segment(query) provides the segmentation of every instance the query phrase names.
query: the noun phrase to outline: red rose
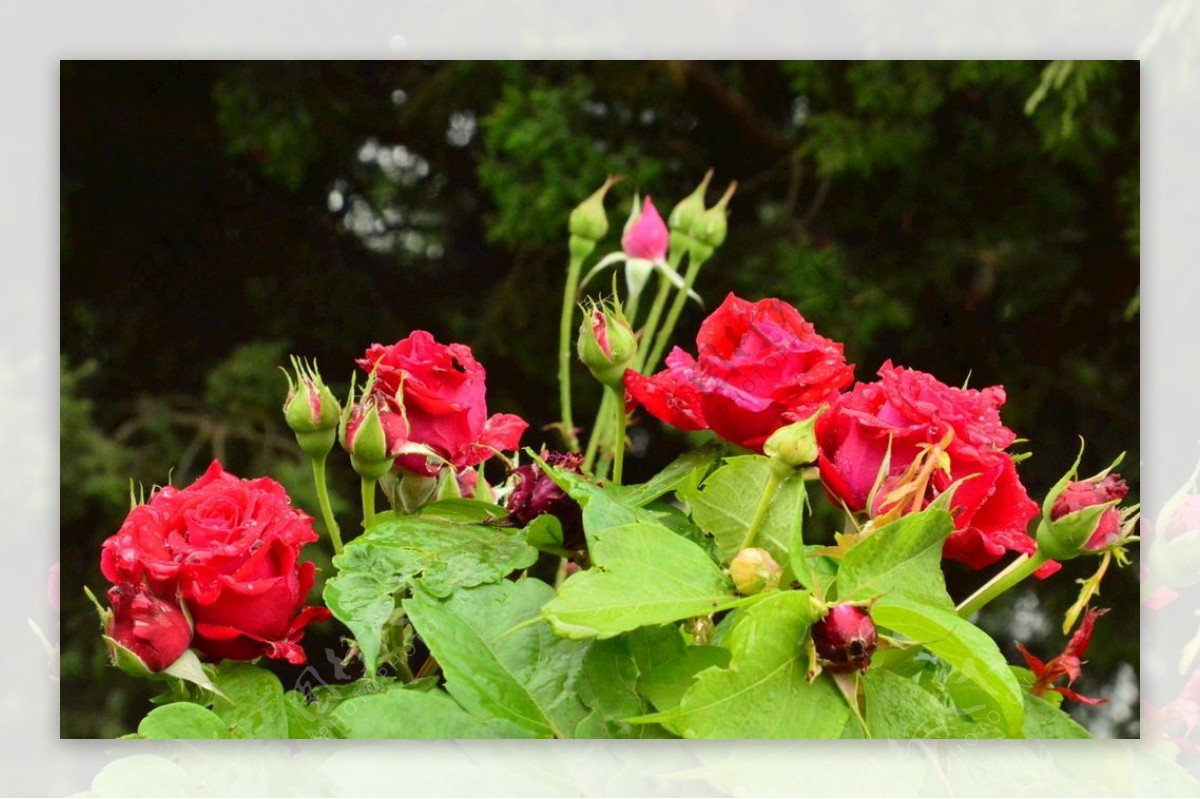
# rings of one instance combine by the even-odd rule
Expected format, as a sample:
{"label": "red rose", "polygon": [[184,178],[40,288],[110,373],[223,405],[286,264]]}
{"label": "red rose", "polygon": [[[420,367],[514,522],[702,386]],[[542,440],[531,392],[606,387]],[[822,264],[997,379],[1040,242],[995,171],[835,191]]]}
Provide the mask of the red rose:
{"label": "red rose", "polygon": [[[473,466],[485,460],[497,451],[515,449],[528,424],[511,413],[487,416],[485,370],[474,358],[469,347],[461,344],[440,345],[428,332],[418,330],[392,346],[373,344],[356,363],[368,373],[374,370],[376,377],[375,391],[387,399],[387,407],[408,421],[407,441],[428,446],[459,470]],[[397,466],[429,477],[436,475],[441,465],[420,455],[405,455],[397,459]],[[390,436],[394,429],[385,426]]]}
{"label": "red rose", "polygon": [[159,672],[172,664],[188,649],[193,637],[193,631],[187,619],[177,605],[154,596],[143,587],[129,583],[123,583],[109,590],[107,595],[112,608],[112,617],[105,634],[138,657],[151,672]]}
{"label": "red rose", "polygon": [[309,516],[292,506],[283,486],[268,478],[243,480],[225,471],[215,460],[204,475],[183,490],[169,486],[155,492],[148,503],[134,507],[117,533],[103,543],[100,570],[110,582],[144,584],[159,597],[181,597],[194,622],[193,647],[212,660],[248,660],[263,655],[299,664],[306,660],[298,643],[308,622],[330,618],[327,609],[303,606],[313,583],[315,564],[298,562],[301,546],[317,540]]}
{"label": "red rose", "polygon": [[776,298],[750,303],[731,294],[701,325],[697,338],[697,359],[676,346],[666,360],[666,369],[649,377],[628,370],[625,376],[627,390],[633,404],[642,404],[652,415],[680,429],[690,431],[709,429],[733,443],[760,452],[766,439],[779,427],[808,418],[823,404],[832,402],[853,379],[853,369],[844,360],[842,345],[819,335],[795,308]]}
{"label": "red rose", "polygon": [[[535,463],[519,467],[512,472],[516,478],[514,487],[507,501],[508,516],[515,524],[524,527],[540,515],[549,513],[560,520],[563,533],[563,547],[570,552],[586,548],[581,506],[550,478],[539,466]],[[549,465],[567,471],[582,475],[583,456],[576,453],[562,453],[543,450],[541,456]]]}
{"label": "red rose", "polygon": [[[925,495],[917,503],[922,507],[958,480],[966,478],[953,495],[955,530],[946,541],[943,555],[978,569],[995,562],[1008,550],[1032,554],[1037,544],[1026,532],[1027,523],[1039,512],[1020,481],[1012,457],[1003,450],[1016,439],[1012,431],[1001,423],[999,410],[1007,397],[1000,385],[980,390],[951,388],[926,373],[894,366],[889,360],[879,369],[880,382],[859,384],[842,396],[817,420],[818,464],[824,486],[836,502],[844,503],[851,511],[868,511],[873,517],[891,510],[896,503],[887,499],[911,473],[910,466],[952,432],[946,448],[950,470],[933,469]],[[866,504],[886,457],[889,468],[869,509]],[[1044,578],[1060,566],[1051,561],[1037,573]]]}

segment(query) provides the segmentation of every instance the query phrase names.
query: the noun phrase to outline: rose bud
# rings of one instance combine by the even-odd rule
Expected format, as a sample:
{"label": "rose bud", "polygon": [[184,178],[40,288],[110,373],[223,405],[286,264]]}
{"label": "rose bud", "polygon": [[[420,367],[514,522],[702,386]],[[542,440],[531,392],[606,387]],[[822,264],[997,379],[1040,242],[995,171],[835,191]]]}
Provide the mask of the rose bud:
{"label": "rose bud", "polygon": [[573,253],[577,246],[583,249],[579,257],[586,256],[607,233],[609,225],[607,215],[604,208],[604,199],[607,191],[622,178],[609,176],[601,187],[572,211],[569,216],[568,225]]}
{"label": "rose bud", "polygon": [[678,203],[672,210],[668,219],[668,223],[672,232],[689,233],[699,217],[705,210],[705,195],[709,184],[713,176],[713,170],[709,169],[701,182],[694,191]]}
{"label": "rose bud", "polygon": [[623,232],[622,249],[629,258],[651,261],[659,261],[664,259],[668,249],[669,233],[665,223],[648,195],[643,201],[640,214],[631,217]]}
{"label": "rose bud", "polygon": [[840,604],[831,608],[826,616],[812,626],[812,637],[818,658],[822,666],[832,673],[847,673],[856,670],[866,672],[877,644],[876,629],[867,609],[858,605]]}
{"label": "rose bud", "polygon": [[737,187],[737,181],[730,184],[722,198],[711,208],[706,210],[696,218],[690,231],[692,238],[702,245],[714,250],[720,246],[725,239],[727,231],[726,208]]}
{"label": "rose bud", "polygon": [[1132,508],[1122,511],[1115,507],[1128,493],[1128,487],[1118,475],[1108,473],[1121,461],[1120,457],[1109,468],[1098,474],[1083,480],[1075,480],[1078,460],[1049,493],[1043,504],[1043,515],[1037,531],[1038,549],[1045,555],[1056,560],[1065,560],[1118,547],[1130,540],[1129,530],[1134,522],[1125,519],[1136,510]]}
{"label": "rose bud", "polygon": [[[349,453],[353,468],[363,479],[377,479],[388,473],[392,467],[396,452],[405,444],[407,431],[403,416],[380,408],[381,396],[365,390],[364,395],[357,403],[347,402],[339,428],[339,438],[344,449]],[[355,390],[351,385],[351,397]]]}
{"label": "rose bud", "polygon": [[783,571],[766,549],[755,547],[740,550],[730,562],[728,573],[739,593],[748,596],[775,590],[779,585]]}
{"label": "rose bud", "polygon": [[763,453],[772,458],[773,466],[780,465],[785,473],[817,462],[819,451],[814,429],[820,410],[808,418],[780,428],[763,443]]}
{"label": "rose bud", "polygon": [[[1051,511],[1051,520],[1056,521],[1071,513],[1075,513],[1089,507],[1120,501],[1126,497],[1129,490],[1124,480],[1119,475],[1109,474],[1098,480],[1071,481],[1054,502]],[[1092,534],[1084,545],[1084,549],[1091,551],[1102,550],[1121,539],[1121,515],[1117,508],[1110,505],[1101,515]]]}
{"label": "rose bud", "polygon": [[580,330],[577,347],[580,359],[589,369],[597,380],[606,386],[617,389],[623,385],[624,372],[631,363],[637,350],[637,340],[628,322],[623,315],[619,305],[614,308],[594,304],[587,312]]}
{"label": "rose bud", "polygon": [[[192,626],[177,604],[156,597],[143,587],[130,583],[123,583],[109,590],[107,595],[112,607],[105,634],[113,642],[134,655],[149,672],[160,672],[172,664],[188,649],[193,637]],[[119,664],[118,653],[114,647],[109,647],[114,664]]]}
{"label": "rose bud", "polygon": [[302,450],[311,458],[317,459],[324,458],[333,447],[337,434],[342,407],[322,380],[315,366],[293,357],[292,363],[296,378],[284,371],[290,387],[283,408],[286,423],[293,431]]}
{"label": "rose bud", "polygon": [[[580,505],[561,488],[536,463],[519,467],[512,472],[516,482],[507,502],[509,520],[523,528],[540,515],[551,514],[559,520],[563,533],[563,548],[569,551],[581,550],[586,546]],[[548,465],[582,475],[583,455],[576,453],[564,453],[543,451],[540,456]]]}

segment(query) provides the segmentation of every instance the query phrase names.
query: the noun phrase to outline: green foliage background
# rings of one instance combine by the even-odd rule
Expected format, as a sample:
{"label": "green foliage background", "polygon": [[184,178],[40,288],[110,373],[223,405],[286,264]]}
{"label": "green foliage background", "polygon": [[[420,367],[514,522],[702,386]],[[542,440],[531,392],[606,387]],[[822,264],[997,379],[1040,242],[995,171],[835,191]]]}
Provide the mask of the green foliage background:
{"label": "green foliage background", "polygon": [[[1130,450],[1122,472],[1138,489],[1139,73],[1135,62],[572,62],[64,63],[62,70],[62,384],[63,736],[110,736],[128,731],[145,711],[144,686],[108,668],[80,585],[102,586],[96,553],[126,511],[130,482],[187,484],[216,456],[241,475],[272,473],[315,516],[315,496],[278,412],[286,384],[278,369],[290,351],[316,357],[336,391],[343,392],[355,358],[371,342],[391,343],[417,328],[470,344],[489,372],[489,407],[522,415],[532,423],[525,444],[555,443],[540,427],[556,418],[553,339],[565,270],[565,214],[612,172],[628,176],[610,199],[613,249],[634,188],[652,195],[664,213],[714,166],[715,192],[737,179],[728,239],[697,284],[710,309],[730,290],[752,300],[774,295],[795,304],[826,335],[842,341],[863,380],[885,359],[932,372],[948,383],[1007,387],[1005,418],[1035,454],[1020,467],[1032,495],[1040,497],[1074,458],[1079,433],[1088,438],[1083,470],[1099,470],[1119,451]],[[1088,565],[1077,562],[1018,603],[1025,610],[992,612],[982,620],[1014,663],[1011,630],[1023,624],[1030,649],[1050,657],[1062,648],[1058,623]],[[1119,671],[1137,668],[1137,637],[1100,623],[1080,692],[1103,695]],[[644,479],[689,445],[685,437],[644,419],[634,430],[627,477]],[[1136,735],[1135,697],[1087,715],[1115,735]],[[1130,568],[1105,585],[1103,597],[1132,625],[1137,572]],[[323,651],[341,652],[333,623],[313,630],[306,647],[324,680],[339,673]],[[349,468],[335,457],[331,473],[343,512],[355,496]],[[986,576],[949,564],[948,583],[958,597]],[[599,396],[580,369],[581,418],[586,421]],[[676,339],[686,346],[703,314],[691,307]],[[278,667],[289,688],[298,675]]]}

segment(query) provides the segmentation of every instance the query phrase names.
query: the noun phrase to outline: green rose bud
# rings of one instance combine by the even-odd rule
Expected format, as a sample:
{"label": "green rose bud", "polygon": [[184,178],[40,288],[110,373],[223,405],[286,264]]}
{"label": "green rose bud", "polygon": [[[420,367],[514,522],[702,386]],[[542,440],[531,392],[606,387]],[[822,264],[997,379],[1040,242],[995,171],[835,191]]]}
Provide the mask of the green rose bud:
{"label": "green rose bud", "polygon": [[785,476],[791,471],[813,463],[817,460],[819,452],[814,430],[816,421],[824,408],[822,408],[807,419],[779,428],[764,442],[763,452],[772,459],[773,468],[779,468]]}
{"label": "green rose bud", "polygon": [[716,205],[697,216],[690,230],[691,235],[694,240],[710,249],[716,249],[724,242],[727,231],[727,206],[737,187],[736,180],[730,184],[725,193]]}
{"label": "green rose bud", "polygon": [[697,219],[705,210],[705,195],[709,184],[714,174],[712,168],[706,172],[703,179],[694,191],[678,203],[669,214],[668,225],[673,232],[681,232],[686,233],[691,230]]}
{"label": "green rose bud", "polygon": [[341,407],[329,388],[324,384],[315,365],[293,357],[292,364],[295,374],[295,379],[285,371],[290,386],[283,408],[286,423],[295,434],[300,447],[310,458],[319,459],[325,457],[334,445],[341,414]]}
{"label": "green rose bud", "polygon": [[755,547],[741,550],[732,560],[728,569],[729,575],[738,591],[747,596],[775,590],[779,585],[783,571],[767,550]]}
{"label": "green rose bud", "polygon": [[609,225],[607,215],[604,209],[604,198],[609,189],[623,178],[609,176],[603,185],[587,199],[578,205],[570,214],[568,226],[572,238],[580,238],[591,242],[592,247],[606,235]]}

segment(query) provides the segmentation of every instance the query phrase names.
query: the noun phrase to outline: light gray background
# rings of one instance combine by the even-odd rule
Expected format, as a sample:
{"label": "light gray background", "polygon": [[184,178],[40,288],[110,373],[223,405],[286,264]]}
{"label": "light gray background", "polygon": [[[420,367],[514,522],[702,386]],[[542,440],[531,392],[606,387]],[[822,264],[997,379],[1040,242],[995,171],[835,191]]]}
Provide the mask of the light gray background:
{"label": "light gray background", "polygon": [[[233,743],[217,745],[58,741],[58,689],[30,620],[54,640],[56,620],[46,598],[46,575],[57,555],[58,154],[58,60],[64,58],[665,58],[1139,58],[1143,60],[1143,373],[1143,496],[1150,518],[1200,460],[1200,366],[1196,354],[1200,298],[1200,7],[1198,0],[1127,0],[813,3],[778,0],[439,2],[213,1],[193,5],[126,1],[7,3],[0,20],[0,257],[5,279],[0,298],[0,390],[3,524],[0,574],[0,792],[50,796],[91,790],[104,795],[689,795],[909,795],[934,791],[954,795],[1198,795],[1200,782],[1140,742],[561,742]],[[1197,608],[1175,608],[1169,614],[1142,613],[1143,659],[1173,668],[1184,645],[1196,634]],[[1172,699],[1147,683],[1142,696],[1158,706]],[[167,357],[147,341],[145,358]]]}

